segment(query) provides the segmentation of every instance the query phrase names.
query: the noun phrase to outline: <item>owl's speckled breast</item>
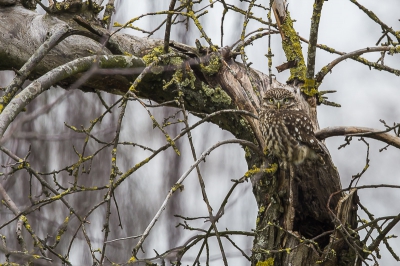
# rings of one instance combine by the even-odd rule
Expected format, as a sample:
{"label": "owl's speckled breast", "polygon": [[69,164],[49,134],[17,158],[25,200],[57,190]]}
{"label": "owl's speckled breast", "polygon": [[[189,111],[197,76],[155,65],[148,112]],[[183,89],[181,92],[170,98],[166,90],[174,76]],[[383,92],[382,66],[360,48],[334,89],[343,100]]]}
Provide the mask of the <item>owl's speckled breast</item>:
{"label": "owl's speckled breast", "polygon": [[288,129],[281,118],[280,113],[274,110],[265,113],[265,121],[268,123],[263,123],[263,130],[262,130],[267,147],[268,152],[277,157],[285,161],[292,161],[293,153],[293,147],[298,145],[298,141],[289,133]]}

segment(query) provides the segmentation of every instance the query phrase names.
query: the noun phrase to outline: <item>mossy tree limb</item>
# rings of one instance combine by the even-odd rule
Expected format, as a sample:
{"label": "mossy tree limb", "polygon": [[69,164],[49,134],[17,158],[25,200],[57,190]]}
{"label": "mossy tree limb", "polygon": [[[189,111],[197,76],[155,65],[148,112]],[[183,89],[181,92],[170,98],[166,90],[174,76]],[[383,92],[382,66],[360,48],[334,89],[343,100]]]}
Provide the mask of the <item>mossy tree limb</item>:
{"label": "mossy tree limb", "polygon": [[282,39],[282,47],[286,56],[287,61],[292,63],[295,66],[290,68],[290,72],[291,74],[287,82],[291,83],[295,82],[300,83],[304,82],[306,78],[306,67],[305,62],[302,51],[300,40],[293,26],[293,21],[289,13],[286,9],[286,2],[283,0],[274,1],[272,7]]}

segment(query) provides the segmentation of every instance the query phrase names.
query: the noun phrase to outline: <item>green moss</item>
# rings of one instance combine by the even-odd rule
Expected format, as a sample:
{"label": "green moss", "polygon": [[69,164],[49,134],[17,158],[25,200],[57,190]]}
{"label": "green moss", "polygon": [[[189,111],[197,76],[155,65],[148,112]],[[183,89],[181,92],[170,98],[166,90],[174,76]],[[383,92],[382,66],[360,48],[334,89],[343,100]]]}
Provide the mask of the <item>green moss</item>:
{"label": "green moss", "polygon": [[194,75],[192,71],[187,71],[189,72],[185,72],[186,74],[184,79],[182,80],[181,85],[184,87],[190,87],[191,89],[195,89],[195,84],[194,84],[196,80],[196,77]]}
{"label": "green moss", "polygon": [[223,90],[218,86],[214,88],[209,87],[206,83],[202,82],[202,90],[209,98],[210,96],[211,101],[216,104],[221,104],[225,106],[230,105],[232,101],[231,97]]}
{"label": "green moss", "polygon": [[282,42],[282,46],[288,61],[297,61],[297,66],[290,69],[291,74],[288,80],[289,82],[296,78],[304,82],[306,75],[306,68],[302,52],[302,50],[299,38],[296,32],[293,27],[293,22],[288,11],[286,17],[282,25],[282,30],[285,36]]}
{"label": "green moss", "polygon": [[307,79],[306,77],[304,85],[302,87],[302,92],[311,97],[316,95],[317,93],[318,95],[318,90],[317,90],[315,85],[316,83],[315,79]]}

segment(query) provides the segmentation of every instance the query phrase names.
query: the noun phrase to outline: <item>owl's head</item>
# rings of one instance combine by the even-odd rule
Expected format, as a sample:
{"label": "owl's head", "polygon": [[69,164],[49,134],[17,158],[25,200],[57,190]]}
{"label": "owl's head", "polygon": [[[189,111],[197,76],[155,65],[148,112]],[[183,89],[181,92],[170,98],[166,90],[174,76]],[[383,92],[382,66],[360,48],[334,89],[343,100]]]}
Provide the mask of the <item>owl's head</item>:
{"label": "owl's head", "polygon": [[272,89],[267,91],[264,96],[263,99],[263,106],[264,108],[280,110],[285,109],[291,109],[297,106],[297,101],[293,94],[289,91],[285,89],[278,88],[276,89]]}

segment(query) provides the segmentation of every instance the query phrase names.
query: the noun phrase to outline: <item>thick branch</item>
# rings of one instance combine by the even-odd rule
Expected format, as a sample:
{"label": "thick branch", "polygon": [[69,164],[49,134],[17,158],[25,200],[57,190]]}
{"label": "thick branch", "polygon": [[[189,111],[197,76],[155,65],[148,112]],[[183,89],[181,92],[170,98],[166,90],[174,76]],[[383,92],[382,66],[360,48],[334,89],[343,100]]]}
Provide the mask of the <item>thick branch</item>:
{"label": "thick branch", "polygon": [[321,140],[331,137],[336,136],[356,136],[372,138],[386,143],[400,149],[400,138],[389,134],[384,131],[370,128],[358,127],[329,127],[319,130],[316,134],[317,138]]}
{"label": "thick branch", "polygon": [[46,74],[33,82],[20,93],[17,97],[13,98],[10,102],[4,109],[0,116],[0,136],[4,135],[5,131],[9,125],[22,110],[35,98],[51,86],[73,75],[87,70],[97,61],[100,67],[127,67],[125,68],[145,66],[142,60],[135,57],[121,56],[90,56],[92,57],[80,58],[75,60],[46,73]]}

